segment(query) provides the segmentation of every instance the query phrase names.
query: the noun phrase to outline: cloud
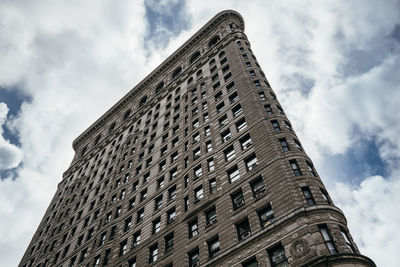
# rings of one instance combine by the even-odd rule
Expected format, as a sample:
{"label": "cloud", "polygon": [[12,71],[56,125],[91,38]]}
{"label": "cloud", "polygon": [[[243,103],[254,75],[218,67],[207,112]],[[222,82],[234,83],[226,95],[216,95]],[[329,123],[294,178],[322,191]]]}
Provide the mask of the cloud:
{"label": "cloud", "polygon": [[[71,142],[77,136],[176,49],[215,14],[225,9],[235,9],[243,15],[252,48],[303,144],[325,182],[337,205],[343,209],[348,219],[351,232],[362,252],[383,266],[396,266],[395,259],[385,259],[377,254],[386,255],[386,251],[397,251],[400,240],[388,235],[400,222],[397,214],[389,217],[390,210],[398,207],[398,198],[395,194],[399,187],[399,113],[399,57],[398,26],[400,21],[397,1],[347,1],[324,2],[320,1],[209,1],[162,1],[157,4],[152,1],[120,1],[116,3],[97,1],[49,1],[35,2],[22,1],[1,1],[0,6],[0,59],[0,87],[14,87],[30,98],[29,102],[24,102],[16,116],[7,119],[7,127],[18,136],[21,147],[15,147],[0,139],[0,149],[7,148],[15,157],[6,164],[9,168],[17,166],[14,170],[15,180],[7,179],[0,183],[0,242],[2,263],[6,266],[15,266],[22,256],[48,205],[58,183],[73,157]],[[377,147],[374,151],[387,166],[387,174],[366,175],[364,170],[358,171],[364,175],[355,181],[347,172],[340,181],[326,167],[334,156],[347,156],[351,150],[357,157],[361,145],[368,144],[365,140],[373,140]],[[162,47],[148,41],[153,21],[154,33],[163,32],[166,40]],[[154,21],[146,15],[146,4],[155,13],[165,16],[164,20]],[[177,11],[180,16],[173,22],[169,21]],[[6,117],[2,104],[1,126]],[[24,164],[19,166],[23,152]],[[20,230],[10,232],[11,227]],[[370,216],[368,206],[374,214]]]}
{"label": "cloud", "polygon": [[[5,125],[7,118],[8,108],[6,104],[0,102],[0,171],[9,169],[14,168],[18,166],[22,159],[22,153],[19,148],[12,144],[7,140],[3,136],[3,128]],[[2,176],[1,176],[1,179],[7,178]]]}

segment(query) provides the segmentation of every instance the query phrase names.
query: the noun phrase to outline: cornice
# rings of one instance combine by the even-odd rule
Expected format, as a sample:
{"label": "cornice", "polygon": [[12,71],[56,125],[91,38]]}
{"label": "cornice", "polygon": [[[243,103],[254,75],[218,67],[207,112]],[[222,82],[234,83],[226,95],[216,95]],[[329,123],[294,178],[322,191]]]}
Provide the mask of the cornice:
{"label": "cornice", "polygon": [[132,89],[113,106],[73,141],[73,147],[75,151],[78,145],[88,138],[91,134],[101,127],[116,113],[122,110],[130,101],[134,97],[145,89],[147,85],[148,85],[155,80],[167,69],[181,59],[181,55],[197,44],[197,41],[214,29],[217,24],[230,17],[235,19],[238,21],[238,25],[241,31],[244,31],[244,21],[242,17],[238,12],[231,10],[226,10],[217,14],[171,55]]}

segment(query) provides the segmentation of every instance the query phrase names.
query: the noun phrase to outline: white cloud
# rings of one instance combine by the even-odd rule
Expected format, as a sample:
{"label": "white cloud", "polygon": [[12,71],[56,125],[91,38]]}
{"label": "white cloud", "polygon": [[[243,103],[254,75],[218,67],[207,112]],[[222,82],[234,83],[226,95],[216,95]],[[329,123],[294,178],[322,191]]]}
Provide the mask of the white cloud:
{"label": "white cloud", "polygon": [[[20,163],[22,158],[22,154],[19,148],[9,142],[8,140],[4,139],[3,134],[3,128],[5,125],[7,119],[8,109],[7,105],[4,103],[0,103],[0,170],[5,170],[17,167],[19,163]],[[1,177],[4,178],[6,177]]]}
{"label": "white cloud", "polygon": [[[382,160],[389,163],[391,177],[370,177],[357,187],[334,183],[335,177],[321,177],[327,182],[338,205],[344,209],[353,235],[362,251],[383,266],[396,266],[377,254],[387,255],[384,251],[396,251],[400,242],[394,235],[389,241],[387,235],[399,221],[398,216],[388,216],[390,209],[397,206],[384,205],[385,201],[398,204],[398,198],[395,194],[399,187],[396,165],[399,158],[399,83],[398,79],[399,57],[395,52],[384,55],[380,65],[366,72],[349,76],[343,73],[344,66],[349,59],[348,52],[351,48],[364,50],[386,40],[394,25],[400,21],[396,2],[342,1],[329,2],[315,1],[208,1],[189,1],[185,3],[188,16],[192,18],[191,28],[172,38],[167,48],[161,51],[156,46],[144,47],[147,25],[143,1],[122,1],[109,3],[94,1],[78,1],[1,1],[0,6],[0,59],[0,86],[17,86],[33,99],[30,103],[24,103],[17,118],[7,122],[8,126],[19,134],[24,160],[17,179],[0,182],[0,241],[2,264],[13,267],[21,258],[61,178],[73,157],[71,142],[96,119],[218,12],[225,9],[235,9],[243,15],[246,25],[246,31],[255,53],[304,146],[318,168],[327,156],[344,153],[349,150],[359,137],[352,134],[355,126],[367,136],[377,136]],[[370,205],[377,214],[371,221],[366,207]],[[22,158],[17,158],[6,166],[14,166]],[[11,234],[8,230],[11,226],[20,230]],[[167,1],[162,1],[159,7],[165,8]]]}

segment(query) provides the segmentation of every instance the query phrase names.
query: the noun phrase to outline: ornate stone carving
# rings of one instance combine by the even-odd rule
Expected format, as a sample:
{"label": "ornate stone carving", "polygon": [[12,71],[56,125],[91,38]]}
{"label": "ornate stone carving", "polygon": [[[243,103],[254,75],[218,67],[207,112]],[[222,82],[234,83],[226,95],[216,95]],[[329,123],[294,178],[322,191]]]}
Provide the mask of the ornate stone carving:
{"label": "ornate stone carving", "polygon": [[306,240],[302,238],[295,240],[292,244],[290,250],[292,255],[296,258],[300,258],[309,253],[309,246]]}

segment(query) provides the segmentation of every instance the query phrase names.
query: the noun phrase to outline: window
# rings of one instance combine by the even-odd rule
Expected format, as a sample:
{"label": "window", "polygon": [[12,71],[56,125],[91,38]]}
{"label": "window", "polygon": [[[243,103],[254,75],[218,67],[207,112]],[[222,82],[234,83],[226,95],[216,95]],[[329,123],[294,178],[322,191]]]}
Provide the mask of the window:
{"label": "window", "polygon": [[161,172],[165,170],[166,168],[166,161],[165,160],[163,161],[159,164],[159,171]]}
{"label": "window", "polygon": [[191,64],[199,58],[201,54],[199,53],[201,52],[197,51],[196,52],[191,55],[193,56],[191,56],[189,61],[190,63]]}
{"label": "window", "polygon": [[289,162],[293,171],[296,177],[297,176],[301,176],[302,174],[302,173],[300,169],[296,160],[290,160]]}
{"label": "window", "polygon": [[237,209],[245,204],[242,190],[240,189],[231,195],[233,206],[234,209]]}
{"label": "window", "polygon": [[222,102],[216,106],[217,112],[221,112],[225,107],[225,106],[224,102]]}
{"label": "window", "polygon": [[121,206],[120,206],[118,207],[117,207],[115,215],[115,218],[118,218],[121,213]]}
{"label": "window", "polygon": [[258,263],[255,257],[242,263],[242,267],[258,267]]}
{"label": "window", "polygon": [[227,62],[227,58],[225,58],[227,57],[223,58],[220,62],[221,65],[225,64]]}
{"label": "window", "polygon": [[163,176],[157,180],[157,188],[160,189],[164,186],[165,182],[164,181],[164,176]]}
{"label": "window", "polygon": [[261,86],[259,80],[254,80],[256,81],[253,81],[255,87],[258,88]]}
{"label": "window", "polygon": [[227,124],[228,122],[228,120],[227,115],[222,116],[218,121],[219,121],[219,124],[221,127]]}
{"label": "window", "polygon": [[198,165],[198,166],[194,168],[194,178],[195,180],[199,178],[202,174],[202,170],[201,165]]}
{"label": "window", "polygon": [[172,231],[172,233],[168,235],[164,238],[165,240],[165,253],[167,253],[173,250],[174,244],[174,234]]}
{"label": "window", "polygon": [[230,68],[228,64],[222,68],[222,72],[224,73],[227,72]]}
{"label": "window", "polygon": [[251,77],[251,78],[255,78],[256,76],[255,72],[253,71],[255,70],[250,70],[249,73]]}
{"label": "window", "polygon": [[287,267],[289,266],[286,258],[284,249],[281,244],[277,246],[269,250],[268,249],[268,253],[271,264],[272,267]]}
{"label": "window", "polygon": [[210,136],[211,132],[210,131],[210,126],[207,126],[204,128],[205,136]]}
{"label": "window", "polygon": [[208,122],[209,121],[209,117],[208,113],[204,113],[203,116],[203,120],[204,122]]}
{"label": "window", "polygon": [[294,142],[296,147],[299,151],[302,151],[303,150],[300,143],[297,139],[293,139]]}
{"label": "window", "polygon": [[197,248],[189,253],[188,252],[189,262],[189,267],[198,267],[199,265],[199,251],[198,246]]}
{"label": "window", "polygon": [[263,180],[261,176],[260,176],[254,180],[250,182],[250,185],[252,189],[253,195],[256,199],[257,198],[261,196],[266,192],[266,188],[264,184]]}
{"label": "window", "polygon": [[314,205],[315,203],[314,199],[310,190],[309,187],[302,187],[301,189],[308,204],[309,205]]}
{"label": "window", "polygon": [[255,154],[253,154],[251,155],[244,160],[245,163],[248,170],[249,171],[253,170],[258,164],[258,162]]}
{"label": "window", "polygon": [[190,222],[188,226],[189,228],[189,238],[191,238],[198,235],[198,224],[197,217],[196,219]]}
{"label": "window", "polygon": [[175,199],[176,197],[176,186],[171,187],[168,191],[168,200],[171,201]]}
{"label": "window", "polygon": [[102,232],[99,243],[99,247],[104,245],[106,240],[106,232],[104,232],[103,234]]}
{"label": "window", "polygon": [[114,226],[111,228],[110,237],[109,235],[109,240],[113,240],[116,232],[117,228],[118,227]]}
{"label": "window", "polygon": [[143,190],[140,195],[141,197],[141,201],[144,201],[146,199],[147,195],[147,188]]}
{"label": "window", "polygon": [[280,107],[282,106],[276,105],[277,108],[281,114],[284,114],[284,112],[282,108]]}
{"label": "window", "polygon": [[161,220],[162,219],[158,218],[157,219],[153,221],[152,226],[153,224],[152,229],[152,234],[155,234],[159,232],[161,228]]}
{"label": "window", "polygon": [[[103,261],[103,265],[108,265],[110,257],[111,251],[111,249],[107,249],[105,252],[105,255]],[[73,266],[73,265],[74,264],[70,265]],[[72,263],[72,260],[71,261]]]}
{"label": "window", "polygon": [[217,221],[217,217],[215,205],[214,207],[210,209],[205,212],[206,218],[206,227],[210,226],[211,225],[216,223]]}
{"label": "window", "polygon": [[230,169],[227,173],[228,173],[228,177],[231,184],[232,183],[239,179],[240,178],[240,174],[237,166],[236,164],[234,167]]}
{"label": "window", "polygon": [[199,132],[198,132],[194,134],[193,137],[193,143],[196,143],[200,141],[200,136]]}
{"label": "window", "polygon": [[200,201],[203,197],[203,190],[202,186],[199,187],[194,190],[194,203],[196,203]]}
{"label": "window", "polygon": [[221,134],[222,139],[223,143],[224,143],[230,139],[231,137],[231,133],[229,129],[228,129],[222,133]]}
{"label": "window", "polygon": [[274,215],[272,210],[271,205],[269,205],[267,206],[261,210],[257,212],[259,218],[260,224],[262,228],[266,227],[274,221]]}
{"label": "window", "polygon": [[230,72],[224,76],[224,81],[226,82],[232,77],[232,73]]}
{"label": "window", "polygon": [[321,193],[323,198],[327,204],[331,204],[332,202],[329,197],[328,194],[324,189],[320,188]]}
{"label": "window", "polygon": [[143,184],[148,183],[150,178],[150,172],[146,172],[148,173],[144,174],[143,179]]}
{"label": "window", "polygon": [[139,223],[143,221],[144,213],[144,208],[140,210],[137,212],[137,223]]}
{"label": "window", "polygon": [[214,169],[214,161],[212,157],[211,159],[208,159],[207,161],[208,169],[209,173],[210,171],[214,171],[215,167]]}
{"label": "window", "polygon": [[130,259],[128,262],[128,267],[136,267],[136,258],[132,258],[134,259]]}
{"label": "window", "polygon": [[336,254],[337,252],[330,234],[329,230],[326,225],[320,225],[319,228],[321,234],[330,253],[331,254]]}
{"label": "window", "polygon": [[292,131],[292,127],[290,123],[286,121],[284,121],[285,123],[285,127],[290,131]]}
{"label": "window", "polygon": [[125,220],[124,231],[128,231],[130,228],[131,227],[132,217],[130,217]]}
{"label": "window", "polygon": [[120,247],[119,254],[120,257],[126,254],[127,246],[127,239],[126,239],[120,243]]}
{"label": "window", "polygon": [[158,210],[161,209],[162,205],[162,195],[158,197],[155,199],[155,206],[154,208],[156,212]]}
{"label": "window", "polygon": [[132,246],[135,247],[139,245],[140,244],[140,240],[141,232],[140,230],[133,235],[133,242]]}
{"label": "window", "polygon": [[180,66],[178,67],[173,71],[172,75],[172,79],[174,79],[181,73],[182,69]]}
{"label": "window", "polygon": [[185,198],[184,196],[184,209],[186,212],[189,208],[189,199],[187,195]]}
{"label": "window", "polygon": [[235,83],[233,82],[232,82],[226,86],[227,92],[230,93],[235,87]]}
{"label": "window", "polygon": [[211,77],[212,81],[213,82],[217,80],[219,76],[218,77],[218,73],[217,73]]}
{"label": "window", "polygon": [[240,241],[249,237],[251,234],[249,222],[247,216],[246,219],[237,224],[236,225],[238,237],[239,241]]}
{"label": "window", "polygon": [[239,139],[241,145],[243,150],[247,149],[248,148],[252,145],[252,141],[249,134],[246,134],[245,136]]}
{"label": "window", "polygon": [[205,144],[206,144],[206,152],[211,152],[212,150],[212,142],[211,141],[207,141]]}
{"label": "window", "polygon": [[266,100],[266,96],[264,92],[260,92],[258,93],[261,100],[264,101]]}
{"label": "window", "polygon": [[355,253],[354,247],[353,246],[349,239],[347,232],[344,229],[340,228],[341,233],[346,243],[346,245],[349,249],[352,252],[350,253]]}
{"label": "window", "polygon": [[192,124],[193,128],[197,128],[199,125],[199,120],[197,119],[195,120],[194,120]]}
{"label": "window", "polygon": [[218,236],[207,242],[208,244],[209,258],[212,258],[219,254],[220,250],[220,245]]}
{"label": "window", "polygon": [[226,161],[229,161],[235,158],[236,154],[235,156],[235,151],[233,146],[228,147],[225,151],[224,149],[224,152],[225,155]]}
{"label": "window", "polygon": [[169,224],[173,222],[175,220],[176,214],[175,208],[172,209],[167,212],[167,223]]}
{"label": "window", "polygon": [[222,99],[222,91],[219,91],[219,92],[214,95],[216,96],[214,96],[216,101],[218,101]]}
{"label": "window", "polygon": [[281,146],[283,151],[286,152],[290,150],[288,144],[286,140],[286,138],[283,138],[279,139],[279,142]]}
{"label": "window", "polygon": [[306,164],[309,171],[311,175],[315,177],[317,176],[312,163],[307,161],[306,160]]}
{"label": "window", "polygon": [[247,127],[247,126],[246,122],[244,118],[243,118],[237,122],[236,123],[236,127],[238,131],[239,132],[243,130],[243,129]]}
{"label": "window", "polygon": [[266,111],[267,115],[272,115],[273,113],[273,111],[270,104],[265,105],[264,107]]}
{"label": "window", "polygon": [[173,168],[169,173],[170,173],[170,181],[171,181],[175,178],[177,177],[178,173],[177,167]]}
{"label": "window", "polygon": [[135,198],[134,196],[131,200],[130,198],[129,205],[129,209],[130,209],[134,208],[135,204]]}
{"label": "window", "polygon": [[217,179],[213,178],[209,180],[210,192],[210,194],[213,194],[217,192],[217,187],[216,180]]}
{"label": "window", "polygon": [[140,181],[136,181],[134,182],[133,182],[132,186],[132,190],[135,191],[136,191],[138,187],[138,182]]}
{"label": "window", "polygon": [[149,263],[153,263],[153,262],[157,261],[158,253],[158,245],[157,243],[155,244],[149,248],[150,252],[149,259]]}

